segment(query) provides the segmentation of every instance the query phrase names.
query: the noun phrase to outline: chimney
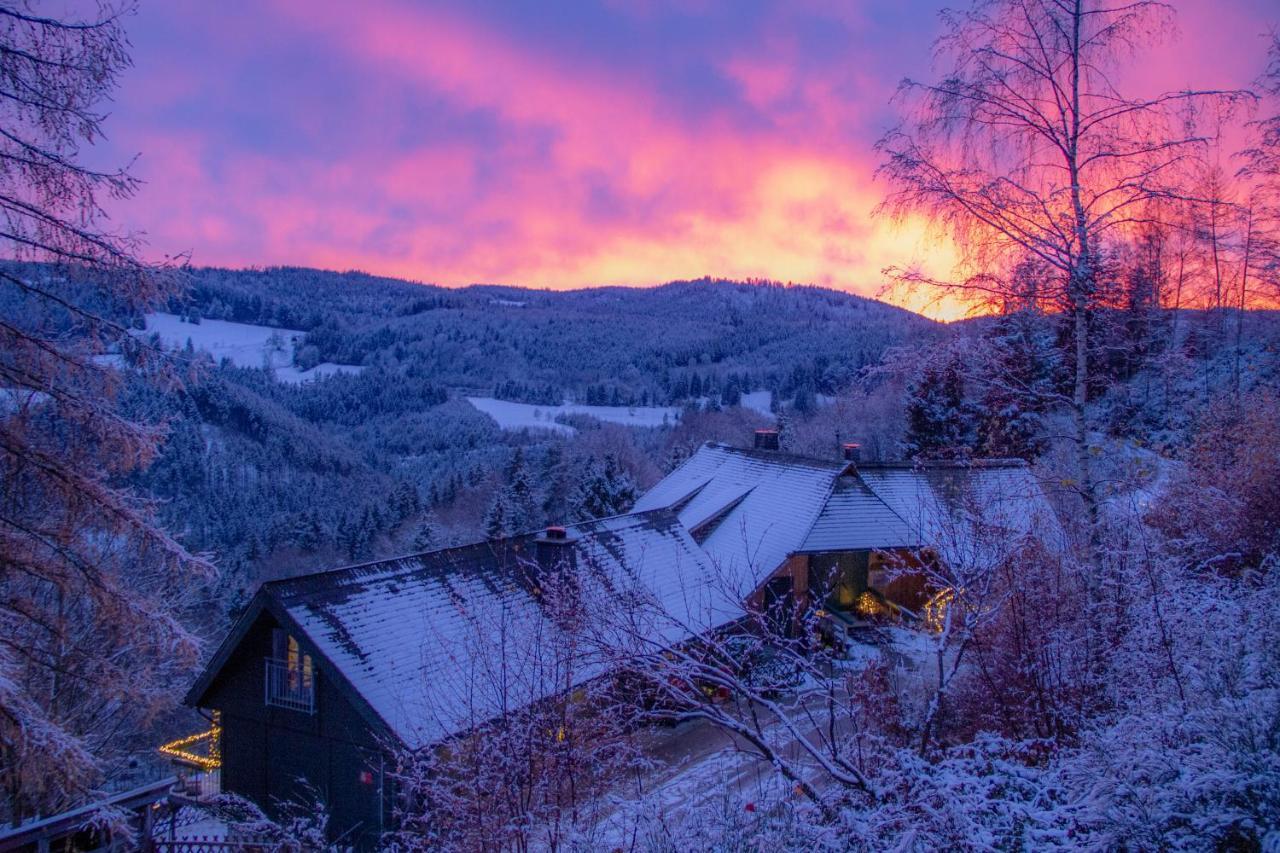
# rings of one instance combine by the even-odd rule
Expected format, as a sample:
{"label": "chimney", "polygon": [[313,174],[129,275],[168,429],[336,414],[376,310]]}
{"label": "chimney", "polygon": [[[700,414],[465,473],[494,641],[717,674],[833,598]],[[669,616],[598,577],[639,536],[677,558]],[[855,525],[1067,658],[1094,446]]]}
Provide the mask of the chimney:
{"label": "chimney", "polygon": [[754,435],[754,448],[760,450],[769,450],[776,451],[780,449],[779,431],[776,429],[756,429]]}
{"label": "chimney", "polygon": [[580,579],[577,572],[575,538],[571,537],[564,526],[549,526],[535,541],[535,558],[533,562],[531,579],[534,595],[540,598],[550,617],[566,630],[575,630],[582,615]]}
{"label": "chimney", "polygon": [[575,567],[575,539],[570,537],[565,527],[556,525],[547,527],[542,534],[535,539],[535,559],[536,583],[541,586],[543,577],[554,576],[567,572],[571,573]]}
{"label": "chimney", "polygon": [[861,453],[861,446],[859,443],[847,442],[842,444],[842,455],[844,460],[855,464],[860,461]]}

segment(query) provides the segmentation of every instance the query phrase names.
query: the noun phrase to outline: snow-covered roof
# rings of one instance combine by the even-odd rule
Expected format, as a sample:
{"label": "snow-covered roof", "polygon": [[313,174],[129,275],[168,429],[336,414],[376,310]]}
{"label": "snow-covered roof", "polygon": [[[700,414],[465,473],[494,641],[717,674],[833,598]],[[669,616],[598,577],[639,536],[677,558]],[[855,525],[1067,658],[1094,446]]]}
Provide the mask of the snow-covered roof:
{"label": "snow-covered roof", "polygon": [[1038,480],[1022,460],[977,460],[953,462],[929,462],[863,465],[858,472],[861,480],[906,523],[917,541],[935,549],[946,561],[956,563],[997,558],[996,551],[1007,548],[1011,541],[1031,534],[1054,546],[1062,532]]}
{"label": "snow-covered roof", "polygon": [[814,553],[909,547],[915,547],[923,544],[919,532],[914,530],[891,508],[853,473],[838,478],[832,492],[801,546],[800,551]]}
{"label": "snow-covered roof", "polygon": [[849,467],[847,463],[794,456],[772,451],[747,450],[707,443],[638,500],[635,509],[640,512],[669,506],[697,539],[709,558],[744,599],[789,556],[800,550],[810,529],[826,504],[838,477]]}
{"label": "snow-covered roof", "polygon": [[[266,584],[263,591],[281,607],[314,647],[404,744],[415,748],[486,722],[505,708],[521,707],[602,674],[604,665],[587,654],[575,656],[572,665],[550,651],[572,642],[547,612],[531,584],[529,571],[536,557],[536,536],[531,535],[417,555]],[[698,545],[670,511],[658,511],[611,518],[572,526],[567,531],[585,587],[582,594],[599,607],[623,591],[650,596],[672,617],[649,626],[658,638],[671,644],[742,615],[741,604],[720,596]]]}
{"label": "snow-covered roof", "polygon": [[1011,539],[1033,533],[1050,544],[1062,534],[1040,484],[1022,460],[929,461],[910,463],[859,463],[806,458],[775,451],[741,449],[707,443],[639,499],[636,510],[670,507],[719,568],[735,579],[744,596],[753,590],[791,554],[910,547],[932,547],[948,561],[971,561],[992,548],[1006,548]]}

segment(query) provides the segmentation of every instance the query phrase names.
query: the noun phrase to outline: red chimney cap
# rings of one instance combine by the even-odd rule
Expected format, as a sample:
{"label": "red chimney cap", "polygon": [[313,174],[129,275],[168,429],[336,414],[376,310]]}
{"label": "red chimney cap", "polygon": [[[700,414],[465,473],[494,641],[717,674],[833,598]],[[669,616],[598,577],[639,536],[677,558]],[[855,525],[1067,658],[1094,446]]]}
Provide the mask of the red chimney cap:
{"label": "red chimney cap", "polygon": [[555,540],[567,540],[567,531],[565,527],[560,525],[554,525],[546,527],[544,535],[546,539]]}

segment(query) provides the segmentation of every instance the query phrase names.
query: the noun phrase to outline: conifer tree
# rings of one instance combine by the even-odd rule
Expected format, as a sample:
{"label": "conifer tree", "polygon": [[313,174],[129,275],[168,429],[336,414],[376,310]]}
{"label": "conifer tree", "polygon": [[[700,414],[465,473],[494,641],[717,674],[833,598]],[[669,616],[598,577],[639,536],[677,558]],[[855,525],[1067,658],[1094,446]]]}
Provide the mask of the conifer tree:
{"label": "conifer tree", "polygon": [[489,507],[484,520],[485,533],[488,539],[500,539],[510,535],[513,531],[510,522],[510,511],[506,501],[505,490],[499,490],[495,495]]}
{"label": "conifer tree", "polygon": [[432,550],[436,545],[438,537],[434,525],[430,519],[425,519],[417,526],[412,543],[413,550],[417,552],[424,552]]}
{"label": "conifer tree", "polygon": [[637,488],[632,478],[620,465],[615,455],[607,453],[602,460],[591,459],[572,495],[570,502],[571,512],[575,520],[581,521],[621,514],[630,510],[637,497]]}
{"label": "conifer tree", "polygon": [[525,462],[525,458],[522,448],[517,448],[506,471],[507,481],[504,487],[504,496],[507,512],[507,525],[510,532],[515,533],[532,529],[538,526],[541,520],[536,499]]}
{"label": "conifer tree", "polygon": [[937,361],[927,364],[918,378],[909,385],[906,412],[906,431],[903,441],[903,450],[909,457],[930,458],[953,458],[966,456],[972,451],[975,440],[975,420],[972,408],[966,399],[964,371],[959,354],[949,348]]}
{"label": "conifer tree", "polygon": [[1037,311],[1027,309],[1000,316],[985,341],[988,359],[984,365],[981,382],[984,388],[979,408],[977,430],[980,453],[986,457],[1036,459],[1048,445],[1044,417],[1052,403],[1062,398],[1055,392],[1055,383],[1063,362],[1049,319]]}

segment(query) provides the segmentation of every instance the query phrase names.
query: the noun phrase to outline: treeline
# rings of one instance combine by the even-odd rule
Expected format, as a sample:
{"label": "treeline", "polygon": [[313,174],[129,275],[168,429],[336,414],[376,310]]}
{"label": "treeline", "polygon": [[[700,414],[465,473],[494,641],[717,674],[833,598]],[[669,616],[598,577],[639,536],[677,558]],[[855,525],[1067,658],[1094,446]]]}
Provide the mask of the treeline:
{"label": "treeline", "polygon": [[[1084,391],[1090,422],[1099,435],[1131,440],[1161,452],[1178,454],[1186,445],[1197,413],[1221,399],[1238,400],[1251,391],[1280,384],[1280,313],[1252,310],[1220,301],[1210,252],[1188,256],[1171,229],[1150,227],[1138,242],[1108,249],[1099,268],[1098,287],[1088,311],[1086,360],[1090,366]],[[904,455],[1038,458],[1051,443],[1054,419],[1074,394],[1075,313],[1038,296],[1053,290],[1050,271],[1031,261],[1015,266],[1007,289],[1019,297],[1007,301],[1001,314],[969,322],[958,337],[935,348],[906,355],[898,369],[912,376],[907,384]],[[1229,262],[1225,248],[1215,267],[1220,277]]]}
{"label": "treeline", "polygon": [[849,294],[820,288],[700,280],[647,289],[604,288],[586,291],[556,292],[482,286],[453,290],[348,273],[284,268],[240,271],[201,269],[191,271],[188,295],[168,306],[177,313],[300,329],[307,334],[294,359],[303,369],[321,362],[369,365],[428,376],[446,388],[491,389],[501,398],[549,406],[572,399],[596,405],[677,405],[706,397],[730,406],[742,392],[765,389],[784,399],[836,393],[891,346],[936,334],[936,324],[903,310]]}

